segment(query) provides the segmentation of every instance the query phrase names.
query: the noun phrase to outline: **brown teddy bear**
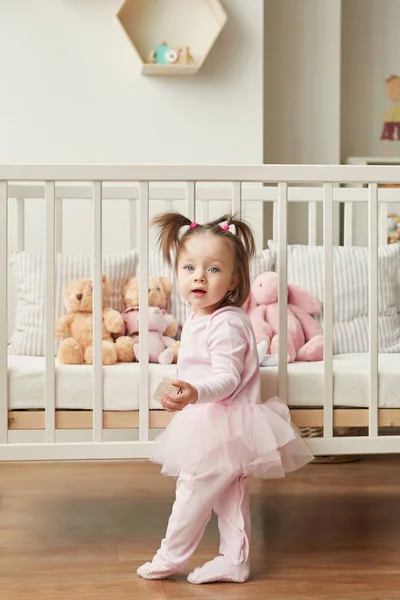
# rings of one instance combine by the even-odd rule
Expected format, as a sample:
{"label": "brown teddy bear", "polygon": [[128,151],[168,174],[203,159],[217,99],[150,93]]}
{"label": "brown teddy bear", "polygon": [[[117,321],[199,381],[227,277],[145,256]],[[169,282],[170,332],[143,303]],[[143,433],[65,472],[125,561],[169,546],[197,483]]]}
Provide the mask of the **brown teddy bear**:
{"label": "brown teddy bear", "polygon": [[[160,308],[164,316],[169,320],[169,324],[164,333],[165,336],[174,338],[177,335],[179,327],[175,318],[166,310],[170,297],[172,289],[172,284],[166,277],[150,277],[148,285],[148,306]],[[125,322],[131,309],[139,307],[139,283],[138,278],[134,277],[129,280],[125,286],[123,294],[126,309],[122,315]],[[123,336],[116,339],[116,344],[119,360],[122,362],[131,362],[135,360],[133,341],[132,337]],[[174,358],[173,362],[176,364],[180,342],[176,340],[170,347],[174,350]],[[139,332],[131,332],[133,336]]]}
{"label": "brown teddy bear", "polygon": [[[64,304],[68,314],[58,319],[55,325],[55,334],[57,338],[64,338],[59,347],[57,356],[61,364],[93,364],[93,329],[92,325],[93,297],[93,287],[91,278],[83,278],[71,281],[66,287],[64,295]],[[112,334],[119,334],[124,328],[124,322],[119,312],[107,306],[110,290],[110,284],[107,276],[103,275],[102,282],[103,318],[102,349],[103,365],[115,365],[118,359],[117,350]]]}

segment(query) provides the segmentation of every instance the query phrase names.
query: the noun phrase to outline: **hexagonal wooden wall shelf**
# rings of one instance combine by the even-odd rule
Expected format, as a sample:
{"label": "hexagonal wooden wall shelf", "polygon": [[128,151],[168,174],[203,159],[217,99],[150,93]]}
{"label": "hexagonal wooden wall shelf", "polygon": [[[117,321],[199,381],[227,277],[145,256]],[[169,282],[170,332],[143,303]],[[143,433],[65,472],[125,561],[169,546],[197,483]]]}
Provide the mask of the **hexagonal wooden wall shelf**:
{"label": "hexagonal wooden wall shelf", "polygon": [[139,60],[142,75],[192,75],[198,72],[212,48],[227,20],[227,16],[219,0],[125,0],[117,14],[117,18],[126,33]]}

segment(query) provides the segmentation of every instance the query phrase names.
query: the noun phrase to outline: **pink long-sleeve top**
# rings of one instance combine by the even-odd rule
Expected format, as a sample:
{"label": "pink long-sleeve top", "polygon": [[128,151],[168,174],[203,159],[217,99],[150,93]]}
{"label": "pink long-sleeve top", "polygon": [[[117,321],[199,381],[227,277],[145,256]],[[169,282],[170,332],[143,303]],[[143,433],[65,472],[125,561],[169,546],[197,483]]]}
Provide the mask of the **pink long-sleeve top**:
{"label": "pink long-sleeve top", "polygon": [[226,307],[216,311],[212,314],[197,318],[192,317],[185,323],[182,333],[181,344],[178,357],[177,373],[179,379],[190,383],[197,388],[199,396],[197,403],[214,402],[226,400],[256,404],[261,402],[260,383],[260,373],[256,342],[253,329],[249,317],[242,308]]}

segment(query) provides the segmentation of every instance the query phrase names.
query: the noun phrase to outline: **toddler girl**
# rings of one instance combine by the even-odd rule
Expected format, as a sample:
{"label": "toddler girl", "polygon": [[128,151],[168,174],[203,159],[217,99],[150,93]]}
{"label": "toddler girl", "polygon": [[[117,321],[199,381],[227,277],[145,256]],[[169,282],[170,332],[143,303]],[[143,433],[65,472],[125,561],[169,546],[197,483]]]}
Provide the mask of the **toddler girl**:
{"label": "toddler girl", "polygon": [[226,216],[203,225],[192,222],[179,213],[170,212],[154,218],[159,232],[158,240],[166,260],[171,264],[173,256],[181,293],[191,306],[192,314],[183,327],[177,369],[177,379],[171,383],[180,389],[178,394],[166,393],[161,401],[165,410],[176,413],[166,430],[157,438],[151,460],[162,465],[162,473],[177,477],[176,496],[165,537],[151,563],[146,563],[137,570],[139,576],[150,579],[162,579],[184,569],[200,541],[213,510],[217,514],[220,534],[220,555],[189,574],[188,581],[195,584],[216,581],[245,582],[249,576],[250,518],[247,487],[248,477],[252,475],[264,478],[281,477],[311,461],[313,457],[290,422],[290,414],[285,404],[276,398],[261,403],[259,362],[255,337],[250,320],[242,307],[250,291],[249,261],[255,253],[254,237],[248,225],[241,220]]}

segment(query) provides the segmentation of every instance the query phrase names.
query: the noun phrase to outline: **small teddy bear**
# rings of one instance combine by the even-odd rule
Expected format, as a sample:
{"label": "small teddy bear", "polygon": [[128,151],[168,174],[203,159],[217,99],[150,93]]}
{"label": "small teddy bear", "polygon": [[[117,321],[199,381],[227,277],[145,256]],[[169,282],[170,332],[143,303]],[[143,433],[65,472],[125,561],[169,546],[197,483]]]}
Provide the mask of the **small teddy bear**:
{"label": "small teddy bear", "polygon": [[[176,341],[164,334],[169,324],[169,319],[164,316],[161,309],[157,307],[148,307],[148,340],[149,362],[153,363],[168,364],[172,364],[174,357],[174,352],[173,345]],[[139,330],[139,310],[136,308],[131,308],[124,312],[124,319],[126,326],[126,336],[119,337],[116,342],[119,357],[122,362],[131,362],[135,360],[139,361],[139,348],[140,336],[138,336]]]}
{"label": "small teddy bear", "polygon": [[[64,295],[64,304],[67,311],[66,315],[56,320],[55,327],[56,338],[64,338],[59,347],[57,355],[60,364],[93,364],[93,327],[92,323],[93,301],[93,286],[91,278],[82,278],[71,281],[66,287]],[[102,348],[102,361],[104,365],[115,365],[118,359],[117,351],[112,334],[118,334],[124,327],[122,316],[119,312],[107,306],[110,290],[109,279],[103,273],[102,282],[103,317]]]}
{"label": "small teddy bear", "polygon": [[[149,277],[148,288],[148,307],[156,307],[160,309],[163,315],[169,322],[168,326],[163,335],[174,339],[178,333],[179,327],[177,322],[173,315],[167,312],[167,308],[172,290],[172,284],[167,278],[162,277]],[[139,305],[139,280],[135,277],[131,277],[125,286],[123,292],[124,302],[126,309],[122,315],[125,321],[125,314],[134,309],[138,309]],[[119,355],[119,359],[123,362],[131,362],[134,358],[132,346],[127,339],[118,339],[116,343]],[[175,340],[171,347],[174,352],[174,357],[173,362],[176,363],[180,344],[179,340]]]}
{"label": "small teddy bear", "polygon": [[[167,312],[167,308],[172,290],[172,283],[165,277],[149,277],[148,286],[148,306],[160,308],[164,316],[170,320],[165,336],[175,337],[178,331],[178,324],[173,315]],[[139,307],[139,283],[138,278],[132,277],[127,283],[124,288],[123,296],[126,309],[135,308]]]}

